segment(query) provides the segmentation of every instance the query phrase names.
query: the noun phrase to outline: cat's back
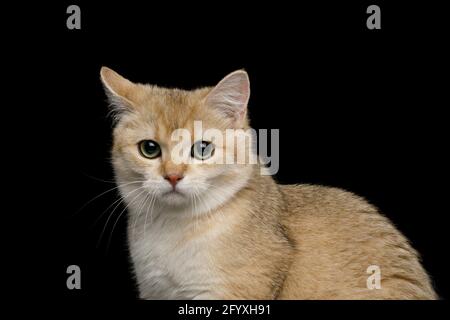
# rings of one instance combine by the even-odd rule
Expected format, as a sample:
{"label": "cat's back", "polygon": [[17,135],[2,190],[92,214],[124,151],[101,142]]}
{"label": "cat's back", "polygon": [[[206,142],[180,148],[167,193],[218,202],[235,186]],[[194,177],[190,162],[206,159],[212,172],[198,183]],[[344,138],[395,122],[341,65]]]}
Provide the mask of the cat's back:
{"label": "cat's back", "polygon": [[[286,202],[287,212],[283,223],[288,231],[289,236],[295,244],[296,254],[280,298],[295,299],[359,299],[364,298],[423,299],[434,298],[435,294],[429,282],[428,276],[421,266],[416,251],[411,247],[406,239],[387,218],[380,214],[377,209],[362,198],[342,189],[310,185],[281,185],[280,189]],[[366,270],[373,265],[381,270],[383,289],[368,290],[367,279],[370,275]]]}

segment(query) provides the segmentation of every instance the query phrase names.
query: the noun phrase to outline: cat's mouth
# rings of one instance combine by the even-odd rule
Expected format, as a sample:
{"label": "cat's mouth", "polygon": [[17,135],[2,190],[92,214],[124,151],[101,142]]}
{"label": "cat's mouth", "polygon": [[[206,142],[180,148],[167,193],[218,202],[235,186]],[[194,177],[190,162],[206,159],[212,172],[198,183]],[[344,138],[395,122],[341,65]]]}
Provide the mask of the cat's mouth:
{"label": "cat's mouth", "polygon": [[184,194],[177,189],[173,189],[168,191],[162,194],[165,196],[184,196]]}

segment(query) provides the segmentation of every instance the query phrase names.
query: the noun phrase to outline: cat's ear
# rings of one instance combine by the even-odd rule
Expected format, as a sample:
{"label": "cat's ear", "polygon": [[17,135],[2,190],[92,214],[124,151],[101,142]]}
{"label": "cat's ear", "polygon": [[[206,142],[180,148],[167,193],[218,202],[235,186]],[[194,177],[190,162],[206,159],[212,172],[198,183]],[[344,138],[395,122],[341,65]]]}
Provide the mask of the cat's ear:
{"label": "cat's ear", "polygon": [[250,84],[248,74],[243,70],[238,70],[229,74],[220,81],[209,93],[206,98],[206,104],[210,107],[216,108],[219,111],[226,117],[236,122],[240,122],[245,118],[250,94]]}
{"label": "cat's ear", "polygon": [[123,109],[132,108],[134,105],[133,99],[134,91],[136,91],[137,85],[125,78],[118,74],[118,73],[107,67],[102,67],[100,71],[100,76],[109,100],[114,111],[120,111]]}

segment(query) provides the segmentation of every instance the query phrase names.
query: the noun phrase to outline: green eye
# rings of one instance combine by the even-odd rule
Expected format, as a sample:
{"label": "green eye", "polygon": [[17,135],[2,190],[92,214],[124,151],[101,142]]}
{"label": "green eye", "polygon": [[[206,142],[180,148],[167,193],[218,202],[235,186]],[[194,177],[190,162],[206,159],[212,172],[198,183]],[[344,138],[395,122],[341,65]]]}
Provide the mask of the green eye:
{"label": "green eye", "polygon": [[139,148],[140,152],[143,157],[151,159],[159,157],[161,154],[161,149],[159,145],[159,144],[152,140],[144,140],[140,142],[139,143]]}
{"label": "green eye", "polygon": [[197,141],[192,145],[191,152],[191,156],[199,160],[205,160],[209,158],[214,154],[214,150],[215,150],[214,146],[211,142],[203,141]]}

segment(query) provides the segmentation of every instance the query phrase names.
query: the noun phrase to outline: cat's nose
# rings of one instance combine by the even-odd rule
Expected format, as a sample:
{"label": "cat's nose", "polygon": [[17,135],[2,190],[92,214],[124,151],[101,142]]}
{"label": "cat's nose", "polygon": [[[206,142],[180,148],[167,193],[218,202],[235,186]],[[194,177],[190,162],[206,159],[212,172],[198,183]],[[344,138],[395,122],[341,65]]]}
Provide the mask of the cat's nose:
{"label": "cat's nose", "polygon": [[169,182],[174,189],[176,185],[182,178],[183,180],[183,176],[178,174],[167,174],[164,178],[169,181]]}

